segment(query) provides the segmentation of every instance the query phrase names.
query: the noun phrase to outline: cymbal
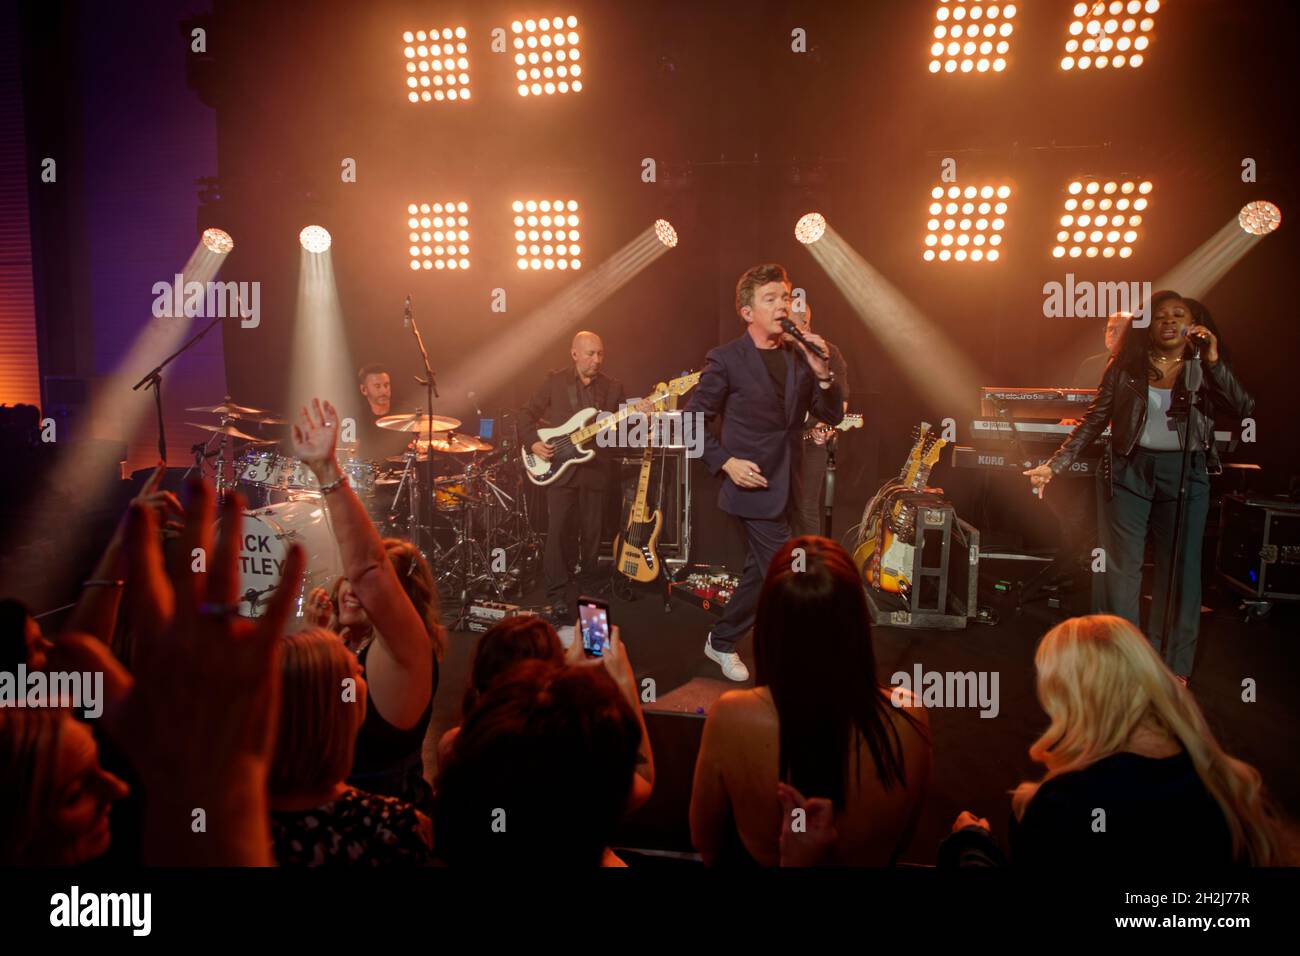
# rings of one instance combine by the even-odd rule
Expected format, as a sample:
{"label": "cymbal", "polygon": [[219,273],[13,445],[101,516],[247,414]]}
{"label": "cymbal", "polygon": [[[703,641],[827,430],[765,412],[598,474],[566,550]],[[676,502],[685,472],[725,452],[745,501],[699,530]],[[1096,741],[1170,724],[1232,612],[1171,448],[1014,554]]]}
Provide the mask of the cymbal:
{"label": "cymbal", "polygon": [[227,425],[216,426],[190,422],[185,423],[200,429],[229,436],[241,440],[257,444],[275,444],[274,440],[256,438],[241,431],[233,426]]}
{"label": "cymbal", "polygon": [[[489,451],[493,448],[492,444],[471,436],[453,435],[449,438],[435,438],[433,442],[433,455],[450,454],[458,455],[479,453]],[[427,461],[431,458],[427,451],[429,443],[426,439],[417,441],[419,452],[414,459],[418,461]],[[404,464],[407,459],[405,455],[389,456],[388,461],[395,464]]]}
{"label": "cymbal", "polygon": [[432,419],[432,431],[437,432],[451,431],[461,426],[461,421],[453,418],[440,416],[430,416],[422,414],[394,414],[377,419],[375,424],[379,427],[391,430],[406,432],[428,432]]}
{"label": "cymbal", "polygon": [[[474,436],[454,434],[447,437],[437,437],[433,439],[432,450],[439,453],[464,454],[490,451],[494,447],[491,443]],[[424,453],[431,445],[427,439],[417,439],[415,444],[419,452]]]}
{"label": "cymbal", "polygon": [[273,414],[268,410],[238,405],[228,402],[213,406],[188,407],[184,410],[223,415],[231,417],[245,417],[268,416]]}

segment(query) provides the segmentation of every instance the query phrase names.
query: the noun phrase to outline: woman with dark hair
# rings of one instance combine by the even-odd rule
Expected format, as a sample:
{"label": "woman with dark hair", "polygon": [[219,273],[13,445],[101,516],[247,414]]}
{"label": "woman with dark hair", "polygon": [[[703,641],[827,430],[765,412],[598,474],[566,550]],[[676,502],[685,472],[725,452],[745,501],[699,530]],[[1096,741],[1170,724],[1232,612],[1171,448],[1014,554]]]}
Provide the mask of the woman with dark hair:
{"label": "woman with dark hair", "polygon": [[[780,862],[783,813],[778,788],[783,783],[812,798],[827,798],[833,807],[835,835],[822,862],[841,865],[887,865],[896,861],[910,840],[918,820],[929,775],[931,749],[926,714],[908,693],[878,684],[868,611],[858,572],[846,550],[829,539],[805,535],[791,540],[772,558],[760,598],[754,628],[757,687],[725,693],[709,712],[697,761],[690,808],[691,838],[707,863],[750,862],[772,867]],[[819,653],[808,653],[807,635],[817,635]]]}
{"label": "woman with dark hair", "polygon": [[[1221,354],[1218,331],[1203,305],[1166,290],[1155,293],[1149,305],[1149,327],[1126,326],[1117,354],[1106,367],[1097,396],[1078,425],[1048,462],[1024,472],[1040,496],[1054,475],[1068,468],[1109,426],[1111,430],[1099,479],[1099,541],[1105,555],[1105,572],[1093,574],[1093,612],[1117,614],[1139,627],[1141,569],[1148,531],[1154,536],[1155,563],[1152,606],[1147,632],[1158,650],[1166,627],[1164,615],[1171,566],[1175,571],[1173,616],[1164,653],[1165,662],[1185,684],[1192,671],[1199,624],[1201,588],[1201,544],[1209,507],[1209,476],[1222,470],[1214,440],[1215,415],[1229,416],[1238,422],[1252,414],[1255,400],[1242,388]],[[1187,376],[1195,345],[1200,351],[1200,379],[1191,416],[1186,494],[1178,554],[1174,555],[1174,533],[1189,407]]]}
{"label": "woman with dark hair", "polygon": [[606,666],[569,666],[541,660],[525,660],[514,665],[488,689],[466,720],[439,775],[434,818],[437,854],[448,865],[477,867],[526,866],[541,868],[600,866],[633,790],[642,728],[633,707]]}
{"label": "woman with dark hair", "polygon": [[[462,701],[461,714],[462,723],[494,681],[520,661],[536,659],[562,664],[565,658],[564,648],[553,626],[543,618],[532,616],[516,616],[502,620],[483,634],[476,645],[467,687]],[[461,728],[457,725],[447,730],[440,739],[438,750],[440,764],[446,759]]]}

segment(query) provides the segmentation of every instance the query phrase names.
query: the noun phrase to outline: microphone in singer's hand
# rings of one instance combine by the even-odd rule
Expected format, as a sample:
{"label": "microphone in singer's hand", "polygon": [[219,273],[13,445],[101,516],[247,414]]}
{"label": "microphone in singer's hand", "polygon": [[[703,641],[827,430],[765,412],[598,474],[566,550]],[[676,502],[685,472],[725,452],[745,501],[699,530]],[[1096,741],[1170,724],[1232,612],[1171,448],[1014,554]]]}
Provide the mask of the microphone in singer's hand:
{"label": "microphone in singer's hand", "polygon": [[806,339],[803,334],[793,322],[787,318],[779,319],[782,329],[802,344],[811,352],[823,360],[828,360],[828,355],[824,350]]}

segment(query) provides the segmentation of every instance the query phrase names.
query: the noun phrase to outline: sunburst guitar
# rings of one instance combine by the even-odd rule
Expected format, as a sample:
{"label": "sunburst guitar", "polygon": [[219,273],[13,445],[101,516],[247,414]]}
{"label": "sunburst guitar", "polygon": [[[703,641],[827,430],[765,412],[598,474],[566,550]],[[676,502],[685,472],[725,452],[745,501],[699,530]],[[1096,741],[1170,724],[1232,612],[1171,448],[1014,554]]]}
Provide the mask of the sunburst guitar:
{"label": "sunburst guitar", "polygon": [[915,552],[915,509],[904,504],[904,495],[925,491],[930,472],[947,443],[928,423],[923,422],[915,432],[915,443],[898,478],[890,480],[874,497],[865,516],[860,542],[853,555],[866,583],[878,590],[907,595],[911,584],[909,579]]}

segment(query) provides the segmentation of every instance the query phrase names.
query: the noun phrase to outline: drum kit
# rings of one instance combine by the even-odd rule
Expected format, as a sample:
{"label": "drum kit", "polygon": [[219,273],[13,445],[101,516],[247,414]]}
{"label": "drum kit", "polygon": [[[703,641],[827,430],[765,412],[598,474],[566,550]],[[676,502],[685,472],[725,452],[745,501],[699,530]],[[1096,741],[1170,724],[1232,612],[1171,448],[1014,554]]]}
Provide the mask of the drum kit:
{"label": "drum kit", "polygon": [[[406,453],[377,462],[361,458],[355,446],[339,446],[336,451],[340,467],[383,536],[414,541],[429,562],[445,606],[458,606],[460,624],[474,598],[491,596],[500,601],[525,589],[540,567],[541,538],[532,528],[515,435],[497,447],[478,437],[458,433],[459,419],[421,414],[396,414],[377,419],[378,427],[413,435]],[[285,419],[267,410],[234,404],[228,398],[221,404],[186,409],[217,416],[219,425],[189,423],[212,434],[205,444],[194,445],[195,469],[212,471],[219,496],[238,490],[248,503],[240,556],[241,614],[259,617],[279,581],[289,542],[300,542],[307,551],[307,573],[295,612],[301,617],[307,596],[314,587],[328,587],[342,572],[342,563],[314,475],[303,462],[280,451],[281,437],[264,437],[263,431],[288,426]]]}

